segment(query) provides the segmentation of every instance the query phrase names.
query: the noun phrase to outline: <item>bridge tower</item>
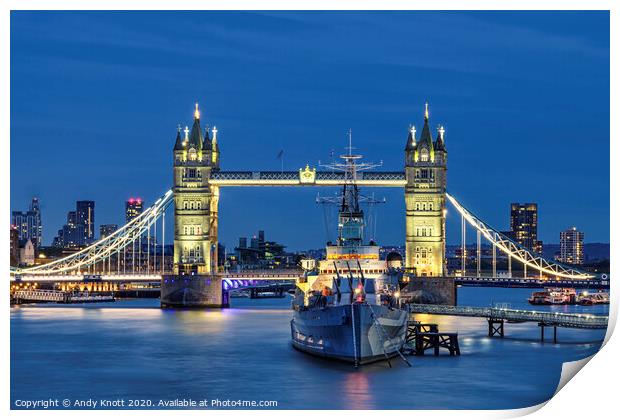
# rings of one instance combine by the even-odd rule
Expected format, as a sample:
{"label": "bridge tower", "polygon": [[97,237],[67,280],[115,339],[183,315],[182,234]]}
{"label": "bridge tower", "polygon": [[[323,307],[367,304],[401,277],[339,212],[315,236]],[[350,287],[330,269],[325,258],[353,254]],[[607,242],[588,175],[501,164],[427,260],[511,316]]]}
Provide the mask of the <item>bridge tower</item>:
{"label": "bridge tower", "polygon": [[200,121],[200,111],[196,103],[193,124],[191,130],[186,126],[183,133],[179,125],[173,152],[173,190],[175,210],[174,219],[174,238],[173,275],[165,277],[162,283],[161,306],[228,306],[227,298],[222,289],[221,277],[217,275],[218,269],[217,257],[218,239],[218,213],[219,187],[208,185],[212,172],[219,170],[220,154],[217,142],[217,130],[214,126],[212,140],[207,126],[203,137]]}
{"label": "bridge tower", "polygon": [[405,149],[405,165],[406,183],[405,192],[406,214],[406,251],[405,266],[407,270],[418,276],[440,277],[446,275],[445,262],[445,220],[447,153],[444,141],[444,129],[441,125],[438,129],[437,139],[433,141],[429,124],[428,104],[426,104],[422,132],[419,140],[416,139],[416,128],[411,125]]}

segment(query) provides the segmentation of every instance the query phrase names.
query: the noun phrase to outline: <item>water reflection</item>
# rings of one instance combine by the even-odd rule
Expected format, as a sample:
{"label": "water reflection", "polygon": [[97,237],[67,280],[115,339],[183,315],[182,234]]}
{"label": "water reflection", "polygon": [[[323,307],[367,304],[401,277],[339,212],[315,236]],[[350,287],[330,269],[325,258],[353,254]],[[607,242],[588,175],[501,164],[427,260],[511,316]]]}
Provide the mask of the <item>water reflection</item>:
{"label": "water reflection", "polygon": [[[605,331],[558,329],[559,344],[539,344],[539,328],[534,324],[506,324],[506,338],[488,338],[485,319],[421,315],[416,318],[425,323],[438,323],[441,331],[459,332],[461,358],[439,357],[410,358],[414,368],[408,368],[397,358],[389,369],[385,361],[355,369],[350,365],[309,356],[293,349],[290,343],[290,300],[286,298],[258,300],[240,299],[233,301],[234,308],[223,310],[161,310],[157,300],[126,300],[92,306],[32,305],[11,307],[11,397],[24,399],[67,398],[195,398],[232,398],[278,400],[280,408],[401,408],[515,408],[537,404],[554,393],[562,362],[586,357],[598,350]],[[458,301],[464,305],[481,306],[492,299],[493,289],[461,290]],[[517,306],[529,295],[529,291],[494,291]]]}

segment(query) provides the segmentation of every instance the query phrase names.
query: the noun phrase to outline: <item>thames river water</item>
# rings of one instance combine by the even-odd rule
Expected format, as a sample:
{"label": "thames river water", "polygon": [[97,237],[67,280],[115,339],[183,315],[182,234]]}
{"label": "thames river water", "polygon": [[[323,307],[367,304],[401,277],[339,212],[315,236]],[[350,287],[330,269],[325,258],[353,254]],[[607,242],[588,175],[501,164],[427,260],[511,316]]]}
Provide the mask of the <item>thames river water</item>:
{"label": "thames river water", "polygon": [[[280,299],[233,299],[233,308],[222,310],[161,310],[157,299],[138,299],[86,305],[24,305],[11,307],[11,403],[14,409],[16,400],[76,399],[147,400],[156,405],[162,399],[277,401],[279,409],[491,409],[520,408],[541,403],[552,396],[558,384],[562,363],[588,357],[599,349],[605,332],[559,328],[558,333],[559,344],[551,343],[552,329],[546,329],[547,342],[540,344],[540,329],[533,323],[505,325],[505,339],[487,337],[486,319],[418,315],[420,321],[438,323],[441,332],[459,332],[460,357],[408,357],[414,367],[409,368],[398,358],[392,359],[392,369],[382,362],[356,369],[349,365],[308,356],[293,349],[290,343],[290,297]],[[513,308],[531,308],[526,300],[532,290],[464,287],[458,290],[459,305],[485,306],[506,302]],[[557,306],[535,308],[563,312],[574,311],[607,314],[608,307]]]}

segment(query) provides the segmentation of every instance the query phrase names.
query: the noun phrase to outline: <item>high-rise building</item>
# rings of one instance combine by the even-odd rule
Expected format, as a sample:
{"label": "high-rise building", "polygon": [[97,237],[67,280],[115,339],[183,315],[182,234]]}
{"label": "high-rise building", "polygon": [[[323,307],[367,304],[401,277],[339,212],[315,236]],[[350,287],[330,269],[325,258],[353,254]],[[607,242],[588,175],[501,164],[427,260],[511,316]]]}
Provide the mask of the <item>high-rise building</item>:
{"label": "high-rise building", "polygon": [[100,225],[100,239],[102,239],[110,235],[116,231],[117,229],[118,231],[118,225],[116,224],[104,224]]}
{"label": "high-rise building", "polygon": [[76,201],[76,210],[67,212],[67,222],[58,232],[52,243],[52,246],[58,247],[75,249],[89,244],[94,241],[94,231],[95,215],[94,213],[95,201]]}
{"label": "high-rise building", "polygon": [[406,215],[406,248],[405,269],[413,272],[419,276],[443,276],[445,272],[445,207],[447,152],[444,141],[444,127],[439,127],[436,140],[433,141],[429,125],[428,103],[425,110],[424,123],[420,139],[417,141],[415,127],[411,126],[405,149],[405,166],[406,182],[405,193]]}
{"label": "high-rise building", "polygon": [[573,227],[560,233],[560,254],[559,261],[566,263],[578,265],[583,264],[584,260],[583,244],[584,238],[584,233],[576,229],[576,227]]}
{"label": "high-rise building", "polygon": [[42,241],[42,228],[41,213],[38,198],[34,197],[31,202],[29,210],[25,212],[19,211],[12,211],[12,217],[11,224],[17,228],[20,241],[24,241],[30,238],[35,248],[40,248]]}
{"label": "high-rise building", "polygon": [[538,254],[542,254],[542,242],[537,239],[538,212],[536,203],[511,203],[510,222],[511,238],[520,245]]}
{"label": "high-rise building", "polygon": [[76,224],[84,227],[84,238],[80,241],[80,245],[90,244],[94,241],[95,235],[95,201],[76,201]]}
{"label": "high-rise building", "polygon": [[128,223],[135,218],[140,215],[143,211],[143,202],[141,198],[134,198],[132,197],[125,202],[125,219],[126,223]]}
{"label": "high-rise building", "polygon": [[19,235],[19,231],[17,227],[11,224],[10,229],[10,266],[17,266],[19,263],[20,250]]}

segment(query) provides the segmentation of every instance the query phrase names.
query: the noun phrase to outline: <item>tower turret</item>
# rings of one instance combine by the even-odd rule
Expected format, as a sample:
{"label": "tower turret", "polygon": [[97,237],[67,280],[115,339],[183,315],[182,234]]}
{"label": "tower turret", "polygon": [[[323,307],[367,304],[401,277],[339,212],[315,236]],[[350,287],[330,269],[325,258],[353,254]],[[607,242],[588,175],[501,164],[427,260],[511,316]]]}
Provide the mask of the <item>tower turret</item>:
{"label": "tower turret", "polygon": [[409,132],[406,144],[405,151],[405,165],[408,166],[413,165],[415,158],[415,152],[417,147],[416,134],[416,129],[414,125],[410,125]]}
{"label": "tower turret", "polygon": [[435,150],[438,151],[445,151],[445,145],[444,138],[445,130],[444,128],[441,124],[438,128],[438,133],[437,138],[435,142]]}
{"label": "tower turret", "polygon": [[182,126],[178,125],[177,130],[177,134],[173,151],[181,151],[184,149],[183,144],[183,142],[181,138],[181,127]]}
{"label": "tower turret", "polygon": [[216,126],[214,126],[212,130],[213,137],[211,142],[212,148],[212,156],[211,163],[214,170],[219,170],[220,164],[220,155],[218,143],[217,136],[218,131]]}
{"label": "tower turret", "polygon": [[445,202],[446,180],[446,153],[443,138],[444,132],[443,127],[439,129],[437,141],[433,142],[429,125],[429,115],[428,104],[425,104],[424,123],[420,139],[415,144],[415,138],[407,143],[405,171],[406,179],[405,195],[406,207],[406,255],[405,266],[407,270],[419,276],[443,276],[445,272]]}

